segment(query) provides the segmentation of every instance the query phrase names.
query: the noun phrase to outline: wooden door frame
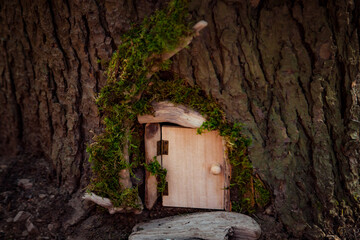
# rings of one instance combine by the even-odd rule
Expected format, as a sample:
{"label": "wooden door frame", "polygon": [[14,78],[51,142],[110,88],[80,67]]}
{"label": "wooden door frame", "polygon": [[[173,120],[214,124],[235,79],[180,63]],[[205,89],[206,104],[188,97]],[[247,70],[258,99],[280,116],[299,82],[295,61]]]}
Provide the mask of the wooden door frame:
{"label": "wooden door frame", "polygon": [[[146,124],[145,129],[145,160],[147,164],[151,163],[156,155],[156,145],[160,138],[160,134],[161,128],[160,123],[166,122],[176,124],[183,127],[192,128],[199,128],[206,120],[201,114],[183,105],[178,105],[167,101],[157,102],[152,103],[154,111],[153,115],[144,115],[138,116],[139,123]],[[146,171],[145,182],[145,205],[149,210],[152,209],[158,198],[157,185],[158,183],[155,176],[151,175],[150,172]],[[224,211],[231,211],[230,190],[231,170],[231,166],[228,159],[226,142],[223,138],[224,156],[224,164],[225,162],[224,171],[225,175],[224,198]]]}

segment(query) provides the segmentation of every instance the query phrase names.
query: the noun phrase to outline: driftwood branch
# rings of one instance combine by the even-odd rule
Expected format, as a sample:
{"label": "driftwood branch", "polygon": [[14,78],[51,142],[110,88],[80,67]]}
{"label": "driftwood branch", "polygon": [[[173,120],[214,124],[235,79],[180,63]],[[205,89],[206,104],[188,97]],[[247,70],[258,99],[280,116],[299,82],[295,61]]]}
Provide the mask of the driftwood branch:
{"label": "driftwood branch", "polygon": [[124,207],[114,207],[110,199],[101,197],[93,193],[85,193],[85,194],[83,197],[84,200],[94,202],[94,203],[107,209],[109,209],[108,210],[110,214],[128,212],[133,212],[136,214],[140,214],[142,211],[142,209],[135,209],[131,208],[131,209]]}
{"label": "driftwood branch", "polygon": [[140,223],[133,228],[133,233],[130,235],[129,240],[140,240],[171,239],[205,239],[210,240],[233,239],[241,239],[254,240],[259,238],[261,234],[261,229],[254,219],[248,216],[239,213],[223,212],[209,212],[207,213],[198,213],[181,216],[177,216],[154,220],[147,223]]}
{"label": "driftwood branch", "polygon": [[154,115],[146,115],[138,116],[138,120],[140,124],[147,123],[153,123],[168,122],[180,125],[180,126],[192,128],[199,128],[206,120],[201,114],[182,105],[176,105],[170,102],[165,101],[163,102],[156,102],[152,103],[154,111]]}
{"label": "driftwood branch", "polygon": [[149,59],[152,60],[157,60],[160,64],[157,64],[153,66],[145,78],[150,79],[152,75],[160,69],[160,65],[163,62],[169,59],[184,48],[190,44],[194,37],[199,36],[199,32],[209,24],[205,20],[201,20],[193,26],[193,34],[184,38],[180,39],[179,44],[174,50],[167,52],[163,53],[160,55],[154,55]]}

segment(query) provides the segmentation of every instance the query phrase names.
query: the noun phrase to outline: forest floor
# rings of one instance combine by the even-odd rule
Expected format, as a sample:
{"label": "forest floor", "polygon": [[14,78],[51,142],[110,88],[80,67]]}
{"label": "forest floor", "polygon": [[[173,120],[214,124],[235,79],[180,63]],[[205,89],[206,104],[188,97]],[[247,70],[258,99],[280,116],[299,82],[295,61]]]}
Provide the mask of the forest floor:
{"label": "forest floor", "polygon": [[[81,200],[82,193],[76,193],[72,195],[61,193],[49,163],[43,158],[24,156],[16,157],[0,157],[0,240],[7,239],[127,239],[133,227],[138,223],[154,219],[181,214],[202,211],[197,209],[169,208],[162,207],[160,202],[155,206],[153,210],[144,210],[142,214],[137,215],[133,214],[117,214],[111,215],[102,208]],[[272,217],[260,213],[252,216],[261,225],[263,232],[261,239],[289,239],[279,223],[276,223]]]}

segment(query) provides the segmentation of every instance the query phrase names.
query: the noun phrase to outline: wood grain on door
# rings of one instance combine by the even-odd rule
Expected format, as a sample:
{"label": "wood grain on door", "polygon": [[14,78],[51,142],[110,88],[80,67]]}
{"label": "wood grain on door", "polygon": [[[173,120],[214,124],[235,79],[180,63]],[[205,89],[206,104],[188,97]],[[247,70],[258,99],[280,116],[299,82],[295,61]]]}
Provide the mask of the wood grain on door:
{"label": "wood grain on door", "polygon": [[[166,125],[162,127],[162,140],[169,141],[168,155],[162,155],[162,166],[167,169],[168,195],[163,197],[163,206],[200,208],[215,209],[224,209],[224,189],[225,185],[224,168],[225,168],[223,140],[217,131],[204,133],[199,135],[195,129],[185,128]],[[220,167],[220,174],[218,169],[215,171],[210,170],[215,168]]]}

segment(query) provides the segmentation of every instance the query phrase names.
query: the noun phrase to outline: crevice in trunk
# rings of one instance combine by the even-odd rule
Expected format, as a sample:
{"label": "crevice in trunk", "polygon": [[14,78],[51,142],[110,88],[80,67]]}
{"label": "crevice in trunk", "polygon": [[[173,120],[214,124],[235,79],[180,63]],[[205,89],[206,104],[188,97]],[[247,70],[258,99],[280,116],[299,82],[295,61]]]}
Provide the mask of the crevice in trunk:
{"label": "crevice in trunk", "polygon": [[[23,118],[20,103],[18,102],[17,95],[17,91],[15,81],[13,75],[12,68],[13,70],[13,61],[10,57],[8,52],[6,51],[5,50],[6,61],[6,65],[8,70],[9,76],[10,85],[11,93],[13,99],[12,99],[15,106],[15,117],[16,123],[15,123],[17,127],[16,130],[16,137],[18,141],[17,142],[18,146],[17,153],[23,151],[22,144],[24,127]],[[3,49],[7,49],[7,40],[3,41]]]}
{"label": "crevice in trunk", "polygon": [[67,55],[62,45],[57,32],[58,27],[56,22],[53,8],[52,1],[53,0],[47,0],[47,1],[49,8],[49,12],[51,17],[53,28],[53,36],[56,42],[58,48],[59,48],[63,55],[65,64],[67,71],[69,68],[69,64]]}
{"label": "crevice in trunk", "polygon": [[110,44],[111,44],[112,49],[114,52],[117,48],[116,44],[115,44],[112,36],[110,31],[109,30],[108,24],[105,15],[106,17],[106,10],[104,6],[99,1],[95,1],[95,3],[98,9],[99,22],[105,33],[105,37],[109,37],[111,40]]}
{"label": "crevice in trunk", "polygon": [[[85,155],[84,157],[85,145],[85,133],[83,127],[83,116],[81,112],[83,94],[82,75],[81,73],[82,65],[81,61],[76,50],[72,47],[73,52],[78,64],[77,67],[77,79],[76,86],[77,84],[78,95],[76,96],[75,105],[76,110],[79,114],[77,123],[76,127],[79,134],[79,138],[77,140],[77,146],[78,144],[76,155],[75,157],[78,161],[77,166],[78,164],[80,175],[76,176],[75,182],[76,182],[75,186],[73,186],[73,191],[77,190],[79,188],[84,169],[84,161]],[[91,64],[89,56],[89,54],[87,54],[89,63]],[[84,45],[84,49],[87,49],[88,45]]]}

